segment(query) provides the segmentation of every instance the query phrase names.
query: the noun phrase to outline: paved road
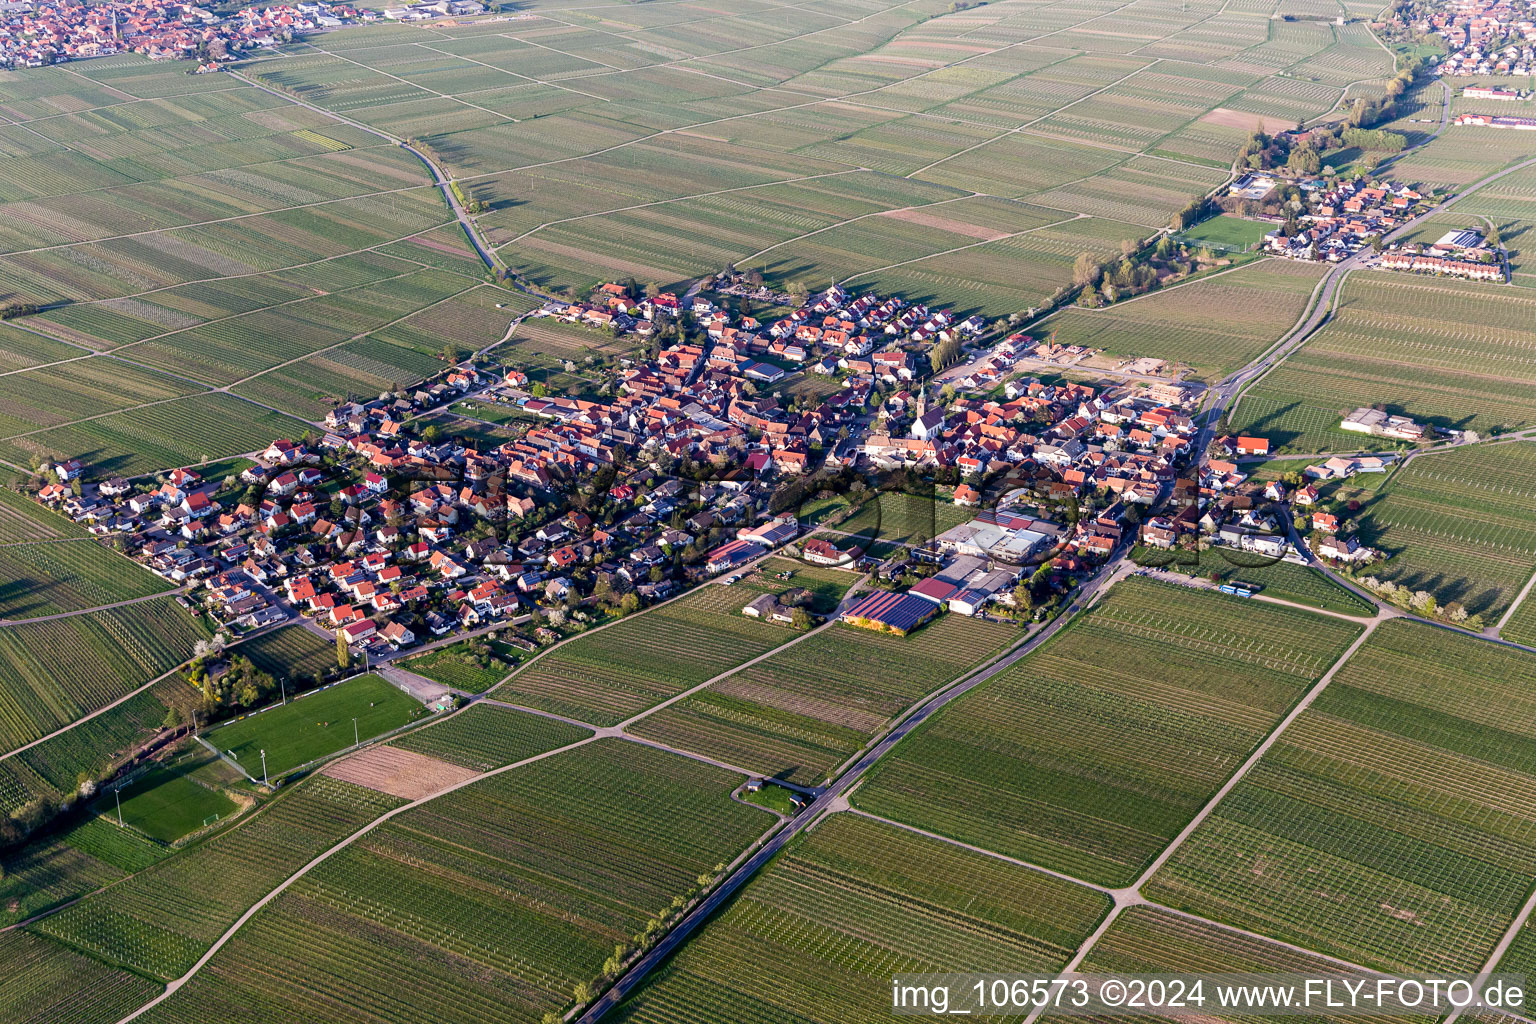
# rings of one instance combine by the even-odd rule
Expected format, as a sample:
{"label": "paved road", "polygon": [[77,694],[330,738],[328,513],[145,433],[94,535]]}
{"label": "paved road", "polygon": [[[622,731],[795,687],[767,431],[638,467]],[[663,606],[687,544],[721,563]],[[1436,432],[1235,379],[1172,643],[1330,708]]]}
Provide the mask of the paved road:
{"label": "paved road", "polygon": [[1071,604],[1056,619],[1026,639],[1000,659],[930,697],[827,787],[807,808],[789,822],[688,913],[676,926],[578,1019],[578,1024],[592,1024],[615,1006],[686,941],[691,934],[793,838],[826,813],[844,806],[844,795],[898,742],[942,707],[1010,667],[1062,629],[1099,589],[1128,571],[1121,551],[1078,591]]}

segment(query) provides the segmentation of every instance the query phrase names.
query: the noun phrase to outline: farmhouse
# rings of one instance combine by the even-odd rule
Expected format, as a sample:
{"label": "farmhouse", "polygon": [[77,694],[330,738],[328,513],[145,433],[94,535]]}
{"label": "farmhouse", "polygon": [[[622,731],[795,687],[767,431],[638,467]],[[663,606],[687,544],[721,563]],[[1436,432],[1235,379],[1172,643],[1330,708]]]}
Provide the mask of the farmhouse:
{"label": "farmhouse", "polygon": [[1356,409],[1342,420],[1341,430],[1412,441],[1424,440],[1426,428],[1407,417],[1390,415],[1382,410],[1361,407]]}

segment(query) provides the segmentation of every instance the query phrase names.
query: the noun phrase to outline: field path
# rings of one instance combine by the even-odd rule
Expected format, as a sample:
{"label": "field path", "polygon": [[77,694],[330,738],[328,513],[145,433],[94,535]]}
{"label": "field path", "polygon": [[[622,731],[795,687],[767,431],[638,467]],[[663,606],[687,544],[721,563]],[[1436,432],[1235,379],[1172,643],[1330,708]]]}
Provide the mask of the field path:
{"label": "field path", "polygon": [[0,628],[14,627],[69,618],[84,614],[105,611],[164,598],[172,595],[190,593],[191,587],[174,587],[151,594],[92,607],[40,616],[16,619],[0,618]]}
{"label": "field path", "polygon": [[590,744],[600,737],[595,735],[462,780],[434,793],[402,805],[376,818],[339,842],[316,856],[280,883],[238,917],[184,974],[168,983],[162,993],[119,1020],[117,1024],[126,1024],[166,1000],[196,975],[209,960],[257,913],[313,869],[391,819],[439,797],[484,780],[572,750]]}
{"label": "field path", "polygon": [[614,1007],[685,942],[694,931],[732,897],[739,888],[774,857],[783,846],[823,816],[846,807],[846,794],[894,745],[943,706],[999,674],[1060,631],[1091,598],[1096,591],[1121,570],[1118,557],[1105,564],[1096,575],[1081,587],[1070,605],[1052,622],[1017,643],[1008,653],[929,696],[817,796],[808,807],[788,823],[687,913],[659,943],[637,961],[616,983],[577,1018],[577,1024],[593,1024]]}

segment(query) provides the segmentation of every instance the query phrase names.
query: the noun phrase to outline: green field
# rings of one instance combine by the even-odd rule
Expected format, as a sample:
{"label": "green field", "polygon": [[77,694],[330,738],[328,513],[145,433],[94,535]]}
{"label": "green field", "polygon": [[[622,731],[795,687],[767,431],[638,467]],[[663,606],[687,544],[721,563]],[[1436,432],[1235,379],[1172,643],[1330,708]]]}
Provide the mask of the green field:
{"label": "green field", "polygon": [[300,625],[290,625],[258,635],[242,642],[234,651],[248,658],[259,669],[269,673],[276,679],[297,683],[307,680],[320,680],[338,671],[336,643]]}
{"label": "green field", "polygon": [[0,856],[0,927],[10,925],[112,883],[170,854],[168,848],[133,829],[118,827],[115,818],[87,816],[82,822]]}
{"label": "green field", "polygon": [[1344,620],[1133,577],[1117,584],[1095,608],[1043,647],[923,723],[877,764],[853,798],[859,808],[1106,885],[1130,882],[1195,813],[1271,727],[1334,662],[1361,630]]}
{"label": "green field", "polygon": [[675,957],[656,973],[612,1015],[623,1024],[713,1024],[722,1020],[795,1021],[809,1024],[901,1020],[890,1013],[890,981],[892,974],[951,971],[960,963],[971,971],[1049,973],[1059,969],[1109,908],[1108,898],[1092,890],[857,815],[839,813],[796,839]]}
{"label": "green field", "polygon": [[22,931],[0,933],[0,958],[7,966],[7,984],[0,988],[0,1019],[11,1021],[68,1019],[105,1022],[119,1019],[159,993],[160,986],[126,970],[117,969],[67,948],[62,944]]}
{"label": "green field", "polygon": [[1070,307],[1036,327],[1036,333],[1053,334],[1056,343],[1100,348],[1115,356],[1160,358],[1190,366],[1199,379],[1216,380],[1247,364],[1287,333],[1301,317],[1324,270],[1320,265],[1288,260],[1261,260],[1247,266],[1094,311]]}
{"label": "green field", "polygon": [[845,534],[852,534],[857,543],[866,548],[873,542],[924,544],[952,527],[971,520],[975,515],[975,509],[954,505],[951,501],[903,491],[882,491],[863,503],[855,513],[838,524],[836,529]]}
{"label": "green field", "polygon": [[1536,443],[1487,444],[1450,452],[1418,456],[1392,474],[1362,515],[1357,529],[1362,542],[1390,556],[1384,564],[1369,566],[1363,573],[1433,594],[1441,607],[1456,603],[1493,625],[1536,570]]}
{"label": "green field", "polygon": [[949,613],[904,638],[838,624],[637,723],[632,732],[774,777],[805,785],[819,785],[839,765],[906,708],[1021,637],[1016,628]]}
{"label": "green field", "polygon": [[206,741],[236,760],[252,778],[262,778],[261,750],[266,750],[266,773],[270,778],[352,746],[355,738],[364,741],[408,724],[426,713],[420,702],[376,675],[363,675],[312,693],[272,709],[249,715],[205,733]]}
{"label": "green field", "polygon": [[1246,250],[1262,242],[1266,234],[1275,226],[1265,222],[1249,220],[1225,214],[1221,214],[1208,220],[1196,224],[1178,233],[1177,238],[1195,245],[1206,245],[1220,249]]}
{"label": "green field", "polygon": [[221,790],[203,780],[194,777],[192,773],[212,759],[210,754],[199,757],[185,757],[174,763],[156,767],[132,779],[128,784],[115,787],[115,800],[111,805],[102,800],[97,809],[105,815],[121,814],[122,823],[160,842],[169,843],[236,812],[239,806]]}
{"label": "green field", "polygon": [[1352,273],[1344,284],[1335,316],[1300,348],[1248,390],[1231,414],[1232,430],[1270,438],[1277,452],[1357,451],[1372,439],[1339,430],[1340,418],[1356,407],[1378,405],[1434,426],[1487,432],[1536,426],[1536,373],[1526,355],[1536,340],[1536,299],[1526,291],[1379,271]]}
{"label": "green field", "polygon": [[1152,899],[1385,970],[1476,971],[1536,883],[1536,863],[1525,840],[1535,819],[1527,795],[1536,792],[1531,756],[1536,747],[1536,711],[1532,704],[1536,657],[1412,622],[1383,622],[1321,694],[1148,884]]}
{"label": "green field", "polygon": [[579,740],[589,735],[589,731],[560,721],[489,704],[475,704],[453,716],[427,727],[410,732],[389,744],[482,772],[488,771]]}
{"label": "green field", "polygon": [[[644,931],[646,921],[742,850],[773,822],[771,814],[729,799],[741,778],[706,765],[624,741],[604,740],[465,787],[396,817],[312,871],[261,912],[183,989],[144,1018],[153,1024],[242,1018],[272,1020],[312,1016],[321,1005],[328,1021],[439,1019],[459,1022],[530,1021],[568,1004],[572,985],[595,979],[615,946]],[[267,982],[269,969],[281,973],[283,985]],[[335,998],[342,978],[350,994]]]}
{"label": "green field", "polygon": [[403,801],[321,775],[305,781],[223,832],[29,926],[30,930],[59,939],[81,951],[156,978],[168,979],[182,974],[240,914],[307,861]]}
{"label": "green field", "polygon": [[1206,553],[1200,572],[1201,576],[1213,572],[1220,574],[1223,582],[1242,582],[1255,586],[1262,595],[1346,614],[1370,618],[1376,613],[1374,604],[1331,580],[1316,569],[1284,561],[1251,566],[1230,563],[1223,555],[1230,555],[1234,562],[1241,558],[1241,552]]}

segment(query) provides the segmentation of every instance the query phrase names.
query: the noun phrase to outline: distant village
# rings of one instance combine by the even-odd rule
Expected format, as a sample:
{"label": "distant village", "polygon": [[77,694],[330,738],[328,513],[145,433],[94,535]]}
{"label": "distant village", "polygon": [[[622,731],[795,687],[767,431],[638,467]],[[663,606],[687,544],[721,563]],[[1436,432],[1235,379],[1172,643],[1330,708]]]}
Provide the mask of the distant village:
{"label": "distant village", "polygon": [[378,12],[339,4],[312,2],[245,8],[228,17],[189,3],[164,3],[153,0],[113,0],[90,4],[69,4],[55,1],[32,4],[0,3],[0,66],[36,68],[60,62],[130,52],[156,59],[200,59],[207,70],[217,70],[217,62],[251,49],[275,46],[301,33],[320,31],[378,19]]}

